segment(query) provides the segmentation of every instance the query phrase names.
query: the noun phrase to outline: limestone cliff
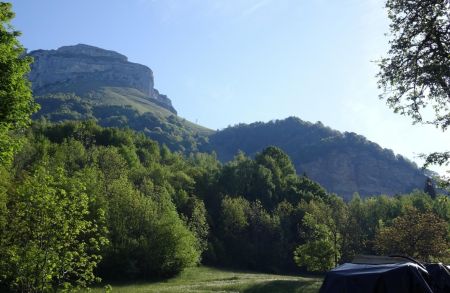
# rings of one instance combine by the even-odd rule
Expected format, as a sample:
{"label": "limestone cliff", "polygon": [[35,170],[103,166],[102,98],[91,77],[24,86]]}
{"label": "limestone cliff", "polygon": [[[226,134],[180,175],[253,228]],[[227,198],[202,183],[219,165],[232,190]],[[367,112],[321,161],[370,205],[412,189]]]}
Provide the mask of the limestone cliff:
{"label": "limestone cliff", "polygon": [[154,87],[153,71],[146,66],[128,61],[127,57],[116,52],[82,44],[72,46],[65,46],[55,50],[37,50],[29,53],[34,59],[29,77],[32,84],[33,92],[37,95],[60,92],[88,93],[89,91],[97,89],[101,87],[119,87],[132,88],[138,90],[143,93],[148,100],[163,107],[176,114],[176,112],[167,96],[160,94]]}

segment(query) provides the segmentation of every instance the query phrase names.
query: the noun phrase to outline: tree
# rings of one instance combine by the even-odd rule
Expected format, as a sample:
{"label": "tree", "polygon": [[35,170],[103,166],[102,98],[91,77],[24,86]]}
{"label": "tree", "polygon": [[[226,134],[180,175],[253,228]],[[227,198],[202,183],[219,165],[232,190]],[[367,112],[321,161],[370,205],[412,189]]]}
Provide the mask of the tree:
{"label": "tree", "polygon": [[166,277],[175,275],[186,267],[197,264],[200,257],[200,246],[193,232],[189,231],[179,216],[168,194],[162,189],[159,194],[145,195],[136,190],[127,178],[123,176],[107,183],[109,187],[107,194],[108,200],[108,210],[106,214],[109,231],[109,237],[111,244],[104,252],[104,260],[99,266],[100,274],[110,279],[125,278],[131,279],[136,278]]}
{"label": "tree", "polygon": [[426,182],[425,180],[424,192],[428,194],[432,199],[435,199],[437,195],[435,190],[433,181],[429,178],[427,176]]}
{"label": "tree", "polygon": [[397,0],[387,0],[386,5],[390,21],[391,19],[390,30],[391,34],[390,47],[387,58],[382,59],[380,63],[379,84],[384,90],[384,95],[387,99],[387,103],[397,112],[411,116],[417,122],[423,122],[423,109],[428,105],[433,106],[436,116],[428,122],[446,129],[450,123],[450,117],[446,106],[449,102],[450,95],[450,0],[413,1]]}
{"label": "tree", "polygon": [[[446,130],[450,124],[450,0],[433,0],[427,1],[413,0],[409,1],[403,0],[387,0],[386,5],[390,22],[390,48],[386,57],[379,61],[379,87],[383,89],[383,93],[380,97],[386,99],[387,103],[395,112],[412,117],[414,123],[422,123],[431,124]],[[446,164],[450,156],[450,152],[428,154],[425,166],[432,164]],[[427,112],[427,107],[433,110]]]}
{"label": "tree", "polygon": [[433,209],[434,213],[438,215],[440,217],[450,222],[450,199],[448,196],[444,195],[439,195],[434,201],[433,206],[434,204]]}
{"label": "tree", "polygon": [[351,261],[354,257],[356,255],[364,252],[367,253],[368,239],[368,228],[367,221],[368,215],[367,210],[364,206],[364,202],[361,198],[358,193],[355,193],[350,202],[347,203],[348,215],[344,228],[342,255],[343,261]]}
{"label": "tree", "polygon": [[302,202],[301,205],[305,213],[301,223],[302,235],[306,242],[298,246],[294,252],[294,259],[298,266],[305,266],[310,271],[326,271],[337,265],[341,255],[342,235],[338,223],[344,216],[344,207],[345,205],[343,201],[336,198],[330,205],[320,200],[312,200],[308,203]]}
{"label": "tree", "polygon": [[283,179],[287,177],[288,175],[292,175],[296,174],[296,171],[291,160],[287,154],[283,152],[279,147],[269,146],[255,156],[255,161],[259,164],[264,166],[270,170],[274,175],[275,181],[279,181],[279,185],[282,185]]}
{"label": "tree", "polygon": [[207,212],[205,207],[204,202],[195,197],[190,197],[187,202],[184,211],[179,215],[186,219],[187,226],[191,232],[193,232],[196,237],[199,244],[199,250],[201,253],[205,251],[207,247],[208,242],[209,226],[207,220]]}
{"label": "tree", "polygon": [[221,205],[222,209],[221,217],[220,217],[222,224],[222,231],[225,236],[235,237],[239,235],[249,225],[247,212],[250,208],[249,202],[245,199],[241,197],[233,198],[226,196],[222,201]]}
{"label": "tree", "polygon": [[11,162],[14,154],[20,146],[20,132],[30,125],[31,120],[30,116],[37,108],[32,99],[30,85],[25,75],[29,72],[32,59],[24,56],[25,51],[17,38],[21,34],[14,30],[10,23],[14,16],[10,3],[0,2],[0,165],[6,165]]}
{"label": "tree", "polygon": [[443,260],[450,255],[449,246],[448,223],[434,214],[430,212],[423,213],[411,207],[404,215],[396,218],[391,226],[383,227],[378,231],[375,237],[375,248],[379,253],[388,254],[400,254],[410,256],[424,261]]}
{"label": "tree", "polygon": [[294,252],[294,259],[298,266],[306,266],[307,270],[313,272],[325,272],[334,267],[333,258],[334,253],[333,250],[332,243],[324,239],[317,239],[306,243],[297,247]]}
{"label": "tree", "polygon": [[101,259],[99,253],[100,249],[108,242],[104,236],[104,215],[103,211],[97,211],[98,217],[93,219],[89,209],[91,200],[85,192],[85,187],[79,178],[68,178],[62,169],[58,169],[54,174],[50,174],[47,168],[42,166],[35,171],[34,175],[26,178],[9,195],[7,218],[8,222],[0,232],[0,285],[22,292],[45,292],[61,288],[84,287],[96,280],[93,270]]}

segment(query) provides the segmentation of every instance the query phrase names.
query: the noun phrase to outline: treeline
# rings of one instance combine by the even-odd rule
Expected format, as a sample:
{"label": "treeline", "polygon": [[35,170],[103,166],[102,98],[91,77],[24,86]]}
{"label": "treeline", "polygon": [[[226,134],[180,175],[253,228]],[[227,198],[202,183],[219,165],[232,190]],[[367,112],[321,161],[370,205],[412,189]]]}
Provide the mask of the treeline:
{"label": "treeline", "polygon": [[3,287],[21,291],[44,291],[56,288],[84,287],[101,277],[105,280],[131,280],[173,276],[186,267],[200,263],[270,272],[324,271],[361,253],[406,254],[424,260],[449,261],[449,242],[450,202],[447,196],[432,197],[422,192],[393,197],[382,196],[362,199],[357,196],[347,203],[337,196],[327,193],[321,186],[304,176],[298,176],[288,156],[278,148],[268,147],[252,159],[240,153],[229,164],[221,165],[214,155],[198,153],[186,157],[154,142],[141,133],[115,128],[103,128],[91,121],[55,124],[37,123],[24,135],[22,150],[17,153],[9,170],[2,168],[1,185],[2,196],[0,226],[0,255],[1,283]]}
{"label": "treeline", "polygon": [[327,203],[315,200],[299,205],[304,212],[299,227],[299,231],[305,242],[299,245],[294,252],[297,264],[306,268],[311,271],[325,271],[340,263],[351,261],[357,254],[396,255],[402,255],[412,257],[425,262],[433,261],[450,263],[450,201],[448,195],[441,195],[434,198],[422,191],[417,190],[413,193],[391,197],[384,195],[371,197],[363,199],[357,194],[347,203],[335,198]]}
{"label": "treeline", "polygon": [[73,285],[83,286],[95,280],[94,274],[110,279],[114,278],[131,279],[173,275],[185,267],[198,263],[207,233],[206,212],[202,203],[193,197],[189,184],[194,181],[184,172],[189,172],[188,162],[143,136],[134,134],[127,130],[103,129],[91,122],[56,125],[37,125],[27,134],[22,150],[17,154],[7,177],[3,176],[2,187],[6,194],[1,233],[1,261],[2,283],[20,291],[35,288],[45,289]]}

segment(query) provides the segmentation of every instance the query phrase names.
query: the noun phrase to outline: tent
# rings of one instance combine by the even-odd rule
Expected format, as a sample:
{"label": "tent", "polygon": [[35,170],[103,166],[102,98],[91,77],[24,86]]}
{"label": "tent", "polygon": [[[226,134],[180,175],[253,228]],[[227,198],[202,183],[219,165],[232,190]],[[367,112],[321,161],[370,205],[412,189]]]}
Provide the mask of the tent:
{"label": "tent", "polygon": [[450,292],[450,270],[442,264],[422,264],[414,260],[407,258],[376,257],[371,256],[363,258],[359,257],[351,263],[346,263],[337,267],[326,274],[325,279],[319,293],[359,292],[396,293],[408,292],[419,293],[446,293]]}

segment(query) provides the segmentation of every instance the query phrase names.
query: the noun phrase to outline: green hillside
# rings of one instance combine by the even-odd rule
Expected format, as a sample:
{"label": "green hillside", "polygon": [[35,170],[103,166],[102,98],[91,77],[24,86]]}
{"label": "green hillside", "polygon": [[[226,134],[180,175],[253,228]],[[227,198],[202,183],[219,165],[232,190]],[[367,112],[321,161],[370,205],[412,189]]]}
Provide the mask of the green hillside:
{"label": "green hillside", "polygon": [[179,117],[169,98],[154,88],[153,72],[146,66],[128,61],[127,57],[116,52],[82,44],[71,46],[66,46],[53,50],[38,50],[28,53],[34,60],[31,67],[31,71],[28,76],[37,102],[41,105],[41,110],[34,115],[34,119],[44,118],[52,122],[93,119],[103,126],[127,127],[145,133],[154,140],[166,145],[172,150],[186,153],[198,151],[200,147],[207,142],[207,136],[213,132],[205,127],[197,125]]}
{"label": "green hillside", "polygon": [[97,89],[76,95],[72,93],[54,93],[36,97],[36,101],[41,105],[41,110],[33,117],[37,119],[44,118],[52,122],[94,119],[100,126],[111,127],[130,128],[144,133],[149,137],[168,146],[171,150],[186,153],[201,151],[217,153],[219,159],[223,162],[230,161],[240,150],[251,156],[271,145],[279,147],[290,155],[299,174],[305,174],[322,185],[328,190],[349,199],[355,191],[364,196],[380,194],[394,194],[410,192],[415,189],[423,189],[426,177],[422,171],[412,162],[388,149],[384,149],[360,135],[346,132],[342,133],[318,123],[313,124],[294,117],[263,123],[241,124],[215,132],[180,117],[149,99],[141,92],[132,88],[110,87],[101,87]]}
{"label": "green hillside", "polygon": [[191,152],[198,151],[199,147],[207,142],[207,136],[214,131],[195,124],[177,116],[165,108],[150,100],[138,90],[131,88],[101,87],[95,91],[88,92],[83,95],[78,95],[71,93],[54,93],[36,97],[36,101],[41,105],[41,110],[34,115],[34,119],[44,118],[52,122],[58,122],[72,120],[81,120],[94,119],[102,126],[127,127],[146,133],[150,137],[161,143],[165,144],[174,151]]}
{"label": "green hillside", "polygon": [[213,134],[209,138],[208,150],[215,151],[221,161],[230,161],[239,150],[252,156],[269,145],[278,146],[290,156],[299,174],[305,174],[312,179],[318,182],[328,190],[349,199],[356,191],[363,196],[385,194],[391,195],[409,192],[416,188],[423,190],[426,178],[423,172],[412,162],[400,155],[395,155],[392,150],[386,149],[358,134],[349,132],[340,132],[325,126],[321,122],[313,123],[307,122],[295,117],[290,117],[283,120],[277,120],[266,123],[259,122],[248,124],[240,124],[222,130]]}

